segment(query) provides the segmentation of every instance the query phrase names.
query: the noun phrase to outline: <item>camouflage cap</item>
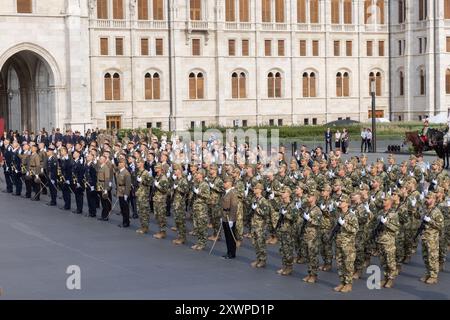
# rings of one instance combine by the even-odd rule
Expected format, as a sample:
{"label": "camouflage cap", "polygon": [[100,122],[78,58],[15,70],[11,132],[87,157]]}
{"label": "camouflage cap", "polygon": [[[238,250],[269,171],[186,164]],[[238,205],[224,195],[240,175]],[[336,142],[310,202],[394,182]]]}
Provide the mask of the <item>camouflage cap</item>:
{"label": "camouflage cap", "polygon": [[331,191],[332,189],[330,185],[328,184],[324,184],[322,187],[322,191]]}
{"label": "camouflage cap", "polygon": [[173,166],[173,170],[182,170],[182,168],[180,164],[174,164]]}
{"label": "camouflage cap", "polygon": [[380,185],[382,182],[382,181],[381,177],[377,176],[376,176],[372,178],[372,181],[375,181],[379,183]]}
{"label": "camouflage cap", "polygon": [[209,170],[212,170],[217,171],[218,170],[218,166],[216,164],[212,164],[209,166]]}
{"label": "camouflage cap", "polygon": [[254,187],[253,189],[257,189],[264,190],[264,188],[263,184],[259,183],[257,183]]}
{"label": "camouflage cap", "polygon": [[308,196],[314,196],[316,199],[320,197],[320,196],[319,192],[315,189],[310,189],[308,192]]}
{"label": "camouflage cap", "polygon": [[233,183],[234,181],[232,177],[230,176],[225,176],[223,180],[224,183],[230,182]]}
{"label": "camouflage cap", "polygon": [[206,171],[203,169],[199,169],[197,172],[197,174],[201,174],[204,178],[206,174]]}
{"label": "camouflage cap", "polygon": [[402,161],[400,165],[403,166],[408,166],[408,162],[406,161]]}
{"label": "camouflage cap", "polygon": [[350,203],[350,197],[348,195],[344,194],[339,198],[339,201],[343,202]]}
{"label": "camouflage cap", "polygon": [[362,183],[359,185],[359,189],[362,190],[370,191],[368,190],[370,190],[370,186],[364,183]]}
{"label": "camouflage cap", "polygon": [[342,180],[340,179],[336,179],[333,184],[333,186],[343,186]]}
{"label": "camouflage cap", "polygon": [[312,165],[312,167],[316,167],[314,166],[319,167],[319,162],[318,161],[314,161]]}
{"label": "camouflage cap", "polygon": [[299,182],[296,186],[296,188],[303,189],[301,190],[306,190],[307,188],[306,184],[302,183],[304,182]]}
{"label": "camouflage cap", "polygon": [[287,193],[291,194],[292,192],[292,191],[289,187],[285,187],[283,188],[282,188],[281,192],[283,193]]}
{"label": "camouflage cap", "polygon": [[409,160],[417,160],[417,157],[415,155],[411,154],[409,158]]}
{"label": "camouflage cap", "polygon": [[326,159],[322,159],[321,161],[320,159],[320,165],[328,165],[328,163]]}
{"label": "camouflage cap", "polygon": [[428,192],[428,193],[425,198],[427,199],[436,198],[436,193],[434,192]]}
{"label": "camouflage cap", "polygon": [[387,158],[388,160],[393,159],[395,160],[395,158],[393,154],[391,154],[393,153],[389,154]]}
{"label": "camouflage cap", "polygon": [[161,163],[157,163],[155,166],[155,170],[158,169],[162,169],[162,164]]}
{"label": "camouflage cap", "polygon": [[163,171],[166,172],[170,169],[170,166],[167,164],[163,164],[162,167]]}

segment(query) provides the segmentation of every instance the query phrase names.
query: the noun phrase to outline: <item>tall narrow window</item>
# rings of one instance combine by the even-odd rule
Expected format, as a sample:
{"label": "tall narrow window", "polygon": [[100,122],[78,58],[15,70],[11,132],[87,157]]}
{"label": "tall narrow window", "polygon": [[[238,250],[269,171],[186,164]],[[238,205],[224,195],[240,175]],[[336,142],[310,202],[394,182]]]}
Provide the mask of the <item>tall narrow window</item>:
{"label": "tall narrow window", "polygon": [[262,22],[271,22],[271,0],[261,0],[262,2]]}
{"label": "tall narrow window", "polygon": [[235,18],[235,0],[226,0],[225,3],[225,17],[227,22],[232,22],[236,21]]}
{"label": "tall narrow window", "polygon": [[376,81],[375,75],[372,71],[369,75],[369,95],[371,94],[372,90],[372,84],[375,80]]}
{"label": "tall narrow window", "polygon": [[272,42],[271,40],[265,40],[265,56],[271,56],[272,54],[272,50],[271,46]]}
{"label": "tall narrow window", "polygon": [[242,56],[249,56],[249,40],[242,40]]}
{"label": "tall narrow window", "polygon": [[160,77],[159,73],[154,73],[153,75],[149,73],[148,72],[145,76],[145,99],[148,100],[158,100],[161,98],[160,95],[161,90],[160,89]]}
{"label": "tall narrow window", "polygon": [[381,40],[381,41],[378,42],[378,52],[379,50],[378,55],[380,56],[384,56],[385,54],[385,42]]}
{"label": "tall narrow window", "polygon": [[193,20],[201,20],[201,0],[190,0],[190,19]]}
{"label": "tall narrow window", "polygon": [[306,56],[306,40],[300,40],[299,47],[299,55],[302,56]]}
{"label": "tall narrow window", "polygon": [[113,19],[124,19],[124,11],[123,0],[113,0]]}
{"label": "tall narrow window", "polygon": [[344,0],[343,6],[344,10],[344,24],[352,24],[352,0]]}
{"label": "tall narrow window", "polygon": [[365,0],[364,3],[364,23],[367,24],[371,23],[372,14],[372,0]]}
{"label": "tall narrow window", "polygon": [[319,41],[317,40],[313,40],[312,43],[312,55],[315,56],[319,56]]}
{"label": "tall narrow window", "polygon": [[281,73],[277,72],[275,75],[275,97],[277,98],[281,98],[282,92],[282,80]]}
{"label": "tall narrow window", "polygon": [[284,23],[285,21],[285,0],[275,0],[275,18],[277,23]]}
{"label": "tall narrow window", "polygon": [[103,55],[107,55],[109,54],[108,45],[108,38],[100,38],[100,54]]}
{"label": "tall narrow window", "polygon": [[278,40],[278,56],[285,56],[285,41],[283,40]]}
{"label": "tall narrow window", "polygon": [[422,68],[420,71],[419,77],[420,75],[420,86],[419,91],[420,95],[425,95],[426,93],[426,89],[425,80],[426,80],[425,76],[425,72]]}
{"label": "tall narrow window", "polygon": [[319,0],[310,0],[309,4],[310,6],[310,23],[315,23],[315,24],[319,23]]}
{"label": "tall narrow window", "polygon": [[156,20],[163,20],[164,18],[164,9],[163,0],[153,0],[153,19]]}
{"label": "tall narrow window", "polygon": [[310,97],[315,97],[317,96],[316,89],[316,76],[314,72],[312,72],[309,77],[309,81]]}
{"label": "tall narrow window", "polygon": [[233,39],[229,39],[228,42],[228,55],[231,56],[235,56],[236,54],[236,41]]}
{"label": "tall narrow window", "polygon": [[450,69],[447,69],[446,72],[446,78],[445,76],[446,82],[446,94],[450,94]]}
{"label": "tall narrow window", "polygon": [[124,54],[124,52],[123,47],[124,49],[123,42],[123,38],[117,38],[115,39],[116,45],[116,55],[120,56]]}
{"label": "tall narrow window", "polygon": [[382,77],[380,72],[377,72],[376,75],[376,96],[382,96]]}
{"label": "tall narrow window", "polygon": [[104,77],[104,90],[105,100],[112,100],[113,98],[112,91],[113,93],[112,83],[112,79],[111,74],[107,73]]}
{"label": "tall narrow window", "polygon": [[97,0],[97,18],[100,19],[108,19],[108,0]]}
{"label": "tall narrow window", "polygon": [[341,41],[338,40],[334,41],[334,56],[340,56],[340,42]]}
{"label": "tall narrow window", "polygon": [[346,71],[343,76],[343,96],[345,97],[349,97],[350,95],[350,77],[348,73]]}
{"label": "tall narrow window", "polygon": [[282,87],[282,78],[281,73],[277,72],[276,73],[270,72],[267,79],[268,81],[268,98],[279,98],[281,97]]}
{"label": "tall narrow window", "polygon": [[427,0],[420,0],[418,1],[419,9],[419,21],[425,20],[427,17]]}
{"label": "tall narrow window", "polygon": [[239,0],[239,21],[242,22],[248,22],[250,21],[249,10],[249,0]]}
{"label": "tall narrow window", "polygon": [[377,23],[384,24],[385,22],[385,9],[384,0],[377,0],[377,13],[378,15],[377,19]]}
{"label": "tall narrow window", "polygon": [[297,22],[300,23],[306,23],[306,0],[297,0]]}
{"label": "tall narrow window", "polygon": [[198,73],[197,76],[197,99],[203,99],[204,97],[204,78],[202,73]]}
{"label": "tall narrow window", "polygon": [[346,56],[352,56],[353,51],[352,50],[352,41],[350,40],[348,41],[346,41]]}
{"label": "tall narrow window", "polygon": [[399,0],[398,3],[398,22],[400,23],[404,23],[405,21],[405,0]]}
{"label": "tall narrow window", "polygon": [[336,96],[338,97],[342,97],[343,93],[342,91],[343,83],[342,75],[339,71],[336,76]]}
{"label": "tall narrow window", "polygon": [[148,1],[150,0],[138,0],[138,20],[148,20],[149,17],[148,12]]}
{"label": "tall narrow window", "polygon": [[366,42],[367,56],[373,56],[373,41],[368,41]]}
{"label": "tall narrow window", "polygon": [[400,71],[399,76],[399,88],[400,90],[399,95],[402,96],[404,95],[404,75],[403,71]]}
{"label": "tall narrow window", "polygon": [[149,54],[149,39],[147,38],[141,38],[141,55],[144,56],[148,56]]}
{"label": "tall narrow window", "polygon": [[195,56],[200,56],[200,39],[192,39],[192,55]]}
{"label": "tall narrow window", "polygon": [[113,76],[113,100],[121,100],[121,86],[120,75],[117,73],[116,72]]}
{"label": "tall narrow window", "polygon": [[162,56],[164,53],[163,39],[160,38],[156,38],[158,39],[155,39],[155,54],[158,56]]}
{"label": "tall narrow window", "polygon": [[189,78],[189,99],[203,99],[204,97],[204,78],[203,74],[200,72],[196,74],[194,73],[190,73]]}
{"label": "tall narrow window", "polygon": [[147,73],[145,76],[145,99],[147,100],[151,100],[153,97],[153,81],[152,77],[150,73]]}
{"label": "tall narrow window", "polygon": [[444,0],[444,19],[450,19],[450,0]]}
{"label": "tall narrow window", "polygon": [[331,0],[331,23],[334,24],[339,24],[340,22],[340,0]]}
{"label": "tall narrow window", "polygon": [[194,73],[190,73],[189,78],[189,99],[196,99],[197,93],[196,95],[197,90],[196,83],[196,76]]}
{"label": "tall narrow window", "polygon": [[309,97],[309,76],[307,72],[306,72],[304,73],[303,74],[303,78],[302,76],[303,81],[302,85],[303,89],[303,97]]}
{"label": "tall narrow window", "polygon": [[17,13],[32,13],[32,0],[17,0]]}
{"label": "tall narrow window", "polygon": [[232,97],[233,99],[246,98],[246,77],[245,73],[242,72],[238,74],[239,73],[234,72],[232,75]]}

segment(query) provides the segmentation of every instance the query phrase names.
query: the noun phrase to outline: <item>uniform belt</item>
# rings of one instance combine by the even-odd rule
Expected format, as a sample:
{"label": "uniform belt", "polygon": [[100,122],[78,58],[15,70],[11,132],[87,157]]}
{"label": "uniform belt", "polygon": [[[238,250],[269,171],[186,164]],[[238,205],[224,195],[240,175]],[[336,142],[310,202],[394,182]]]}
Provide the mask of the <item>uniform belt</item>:
{"label": "uniform belt", "polygon": [[99,180],[99,182],[105,182],[105,180]]}
{"label": "uniform belt", "polygon": [[119,184],[119,186],[127,186],[124,184]]}
{"label": "uniform belt", "polygon": [[223,209],[223,211],[227,212],[231,211],[231,209]]}

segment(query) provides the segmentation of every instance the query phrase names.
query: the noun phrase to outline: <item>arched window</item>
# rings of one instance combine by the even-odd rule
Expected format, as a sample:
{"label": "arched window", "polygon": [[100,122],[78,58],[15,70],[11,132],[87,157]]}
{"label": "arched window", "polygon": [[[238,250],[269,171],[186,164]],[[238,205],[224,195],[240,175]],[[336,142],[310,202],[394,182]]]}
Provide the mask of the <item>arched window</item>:
{"label": "arched window", "polygon": [[238,74],[239,73],[234,72],[232,75],[232,97],[233,99],[246,98],[246,77],[245,73],[242,72]]}
{"label": "arched window", "polygon": [[306,23],[306,0],[297,0],[297,22],[300,23]]}
{"label": "arched window", "polygon": [[32,0],[17,0],[17,13],[32,13]]}
{"label": "arched window", "polygon": [[303,97],[309,97],[309,76],[307,72],[305,72],[302,77]]}
{"label": "arched window", "polygon": [[97,18],[100,19],[108,19],[108,0],[97,0]]}
{"label": "arched window", "polygon": [[148,12],[149,14],[148,5],[148,1],[150,0],[138,0],[138,20],[148,20],[149,17]]}
{"label": "arched window", "polygon": [[377,72],[376,75],[376,96],[382,96],[382,76],[380,72]]}
{"label": "arched window", "polygon": [[342,75],[339,71],[336,76],[336,96],[338,97],[342,97],[343,95],[343,82]]}
{"label": "arched window", "polygon": [[403,96],[404,94],[404,75],[403,71],[400,71],[399,74],[399,87],[400,91],[399,89],[400,96]]}
{"label": "arched window", "polygon": [[239,0],[239,21],[242,22],[249,22],[250,20],[249,12],[250,8],[249,0]]}
{"label": "arched window", "polygon": [[201,5],[201,1],[203,0],[190,0],[190,19],[193,20],[201,20],[201,12],[202,10]]}
{"label": "arched window", "polygon": [[385,8],[384,1],[386,0],[365,0],[364,3],[364,23],[367,24],[384,24],[385,22]]}
{"label": "arched window", "polygon": [[344,24],[352,24],[352,0],[344,0],[343,4],[344,14]]}
{"label": "arched window", "polygon": [[161,90],[160,89],[160,77],[159,73],[154,73],[153,75],[149,73],[148,72],[145,76],[145,99],[148,100],[158,100],[161,98],[160,95]]}
{"label": "arched window", "polygon": [[226,0],[225,3],[225,18],[227,22],[232,22],[236,21],[235,18],[235,0]]}
{"label": "arched window", "polygon": [[111,74],[107,73],[104,77],[104,88],[105,100],[112,100],[113,96],[112,94],[113,90],[112,85],[112,79]]}
{"label": "arched window", "polygon": [[345,72],[343,75],[343,96],[345,97],[349,97],[350,95],[350,77],[348,72]]}
{"label": "arched window", "polygon": [[153,19],[156,20],[163,20],[164,18],[164,9],[163,0],[153,0]]}
{"label": "arched window", "polygon": [[120,75],[117,73],[116,72],[113,76],[113,100],[121,100],[121,84]]}
{"label": "arched window", "polygon": [[273,98],[274,96],[275,80],[274,75],[271,71],[268,75],[267,79],[268,85],[268,98]]}
{"label": "arched window", "polygon": [[123,0],[113,0],[113,19],[124,19],[124,7]]}
{"label": "arched window", "polygon": [[424,69],[421,69],[419,73],[420,80],[419,83],[420,87],[419,88],[419,94],[421,95],[425,95],[426,93],[426,88],[425,84],[426,78]]}
{"label": "arched window", "polygon": [[303,73],[302,79],[303,85],[302,83],[303,89],[303,97],[315,97],[317,96],[316,89],[316,76],[314,72],[311,72],[309,75],[307,72]]}
{"label": "arched window", "polygon": [[450,94],[450,69],[447,69],[446,72],[446,78],[445,76],[446,82],[446,94]]}
{"label": "arched window", "polygon": [[310,23],[319,23],[319,0],[310,0],[309,5],[310,3]]}
{"label": "arched window", "polygon": [[204,78],[203,73],[199,72],[197,74],[193,72],[189,74],[189,99],[204,99]]}

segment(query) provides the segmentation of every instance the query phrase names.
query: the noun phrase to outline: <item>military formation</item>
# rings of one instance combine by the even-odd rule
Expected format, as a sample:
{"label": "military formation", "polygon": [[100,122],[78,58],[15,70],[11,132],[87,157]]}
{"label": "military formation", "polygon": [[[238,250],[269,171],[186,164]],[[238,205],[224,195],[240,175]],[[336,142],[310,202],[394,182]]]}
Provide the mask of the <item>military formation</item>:
{"label": "military formation", "polygon": [[[108,221],[114,209],[119,209],[122,216],[121,228],[130,227],[130,218],[139,219],[140,227],[136,232],[141,235],[149,233],[149,221],[153,218],[159,230],[152,237],[163,240],[169,231],[177,233],[173,245],[185,245],[189,234],[197,239],[191,249],[200,251],[222,239],[222,228],[229,248],[224,259],[235,259],[237,249],[245,239],[251,239],[257,258],[250,265],[254,268],[264,268],[267,263],[267,245],[279,244],[282,266],[276,273],[285,276],[292,275],[294,264],[306,264],[308,275],[302,280],[312,284],[318,281],[320,272],[331,272],[332,262],[336,261],[339,283],[334,290],[343,293],[351,291],[353,282],[359,279],[373,257],[379,257],[384,276],[381,287],[392,288],[404,265],[409,263],[420,242],[426,272],[420,280],[430,285],[438,282],[438,273],[444,269],[450,237],[450,178],[440,159],[428,164],[422,157],[411,155],[408,161],[398,163],[393,155],[370,164],[365,154],[344,160],[339,149],[325,155],[320,148],[310,151],[304,146],[288,160],[284,147],[269,153],[275,156],[270,157],[260,149],[234,143],[224,145],[218,140],[201,141],[186,143],[176,136],[169,141],[166,136],[142,135],[135,132],[122,139],[101,130],[88,133],[85,137],[68,131],[65,135],[52,135],[39,142],[7,136],[0,141],[7,193],[38,201],[44,193],[49,195],[49,206],[54,206],[62,199],[61,211],[73,210],[73,213]],[[174,225],[169,228],[167,218],[173,214]],[[192,229],[188,230],[187,223],[192,219]]]}

